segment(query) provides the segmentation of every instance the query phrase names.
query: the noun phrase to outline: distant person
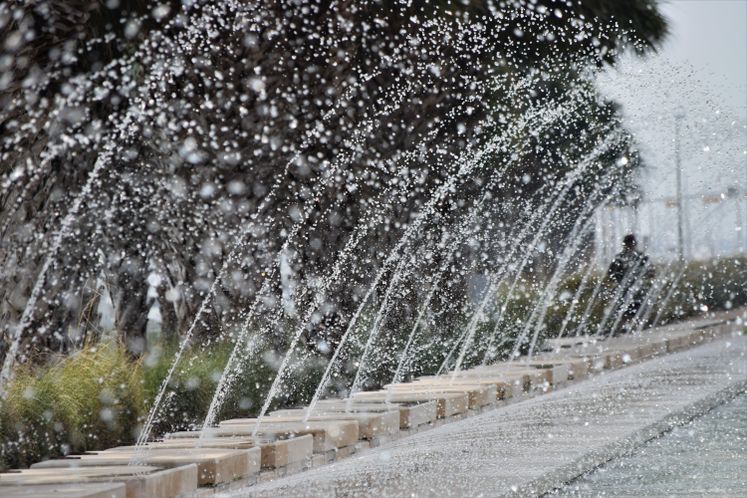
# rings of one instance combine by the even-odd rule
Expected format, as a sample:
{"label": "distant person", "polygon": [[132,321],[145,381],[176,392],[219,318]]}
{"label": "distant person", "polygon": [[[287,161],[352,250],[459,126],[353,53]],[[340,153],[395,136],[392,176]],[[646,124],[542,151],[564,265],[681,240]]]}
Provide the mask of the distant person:
{"label": "distant person", "polygon": [[[620,306],[624,306],[627,299],[628,303],[623,316],[622,329],[628,329],[630,320],[635,316],[642,305],[646,292],[646,281],[654,277],[651,270],[647,270],[649,259],[645,254],[637,249],[637,241],[635,235],[629,234],[623,238],[623,250],[615,256],[607,272],[609,278],[616,283],[617,291],[620,301]],[[617,331],[609,331],[613,334]],[[631,297],[630,292],[634,293]],[[645,276],[642,272],[646,272]]]}
{"label": "distant person", "polygon": [[618,284],[622,284],[628,275],[631,275],[628,280],[634,279],[633,272],[637,272],[646,265],[649,258],[637,249],[637,241],[634,234],[628,234],[623,239],[623,250],[615,256],[608,270],[608,276]]}

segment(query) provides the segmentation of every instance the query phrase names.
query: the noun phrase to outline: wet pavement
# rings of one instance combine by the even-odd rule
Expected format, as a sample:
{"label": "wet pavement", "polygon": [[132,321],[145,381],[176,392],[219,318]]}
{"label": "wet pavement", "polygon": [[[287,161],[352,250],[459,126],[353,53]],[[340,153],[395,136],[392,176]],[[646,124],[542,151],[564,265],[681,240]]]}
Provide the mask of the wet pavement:
{"label": "wet pavement", "polygon": [[[736,336],[599,375],[553,393],[519,402],[423,432],[333,464],[257,486],[234,491],[224,496],[471,496],[532,495],[548,493],[610,461],[632,453],[673,428],[700,417],[737,396],[747,387],[747,337]],[[605,485],[602,478],[590,475],[574,482],[580,495],[587,495],[579,486],[588,479],[598,479],[601,487]],[[660,468],[669,469],[667,458],[661,457]],[[681,466],[673,454],[672,466]]]}
{"label": "wet pavement", "polygon": [[687,425],[678,427],[640,447],[629,456],[614,460],[594,471],[574,481],[557,492],[554,496],[743,496],[747,496],[747,395],[743,394],[735,399],[718,407]]}

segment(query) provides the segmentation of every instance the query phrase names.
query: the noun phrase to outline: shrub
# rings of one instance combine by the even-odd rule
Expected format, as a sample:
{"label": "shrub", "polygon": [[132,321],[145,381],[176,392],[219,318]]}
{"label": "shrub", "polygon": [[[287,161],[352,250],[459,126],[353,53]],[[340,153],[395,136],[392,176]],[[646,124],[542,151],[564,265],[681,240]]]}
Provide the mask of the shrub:
{"label": "shrub", "polygon": [[[206,416],[222,373],[228,361],[233,345],[227,342],[203,347],[193,347],[185,352],[170,382],[168,392],[153,429],[153,434],[162,434],[167,432],[200,428]],[[244,359],[240,370],[241,374],[235,379],[218,414],[218,419],[254,416],[258,414],[273,381],[281,358],[267,348]],[[308,361],[293,370],[285,384],[287,388],[281,391],[269,409],[275,409],[304,404],[310,400],[325,365],[315,361]],[[172,363],[177,345],[169,344],[162,348],[156,346],[144,359],[142,384],[148,404],[154,399]]]}
{"label": "shrub", "polygon": [[706,311],[726,310],[747,305],[747,257],[739,258],[725,258],[704,262],[693,262],[688,264],[676,290],[662,312],[662,324],[673,320],[702,313]]}
{"label": "shrub", "polygon": [[[122,345],[103,342],[94,347],[87,347],[66,357],[58,357],[47,364],[19,369],[8,388],[7,397],[0,407],[0,468],[23,467],[44,459],[131,443],[137,438],[141,425],[172,362],[176,345],[155,346],[142,360],[133,359]],[[166,399],[153,430],[153,435],[198,427],[204,419],[231,349],[230,344],[214,344],[203,348],[192,348],[185,353],[171,381]],[[219,414],[219,419],[256,415],[275,376],[273,363],[266,353],[250,358],[244,365]],[[319,365],[297,369],[289,381],[297,389],[282,393],[274,403],[273,408],[295,405],[308,401],[316,386],[312,380],[320,376]]]}
{"label": "shrub", "polygon": [[131,440],[144,404],[143,390],[140,381],[140,363],[131,359],[120,344],[102,343],[95,346],[89,346],[65,358],[56,359],[46,366],[34,368],[26,367],[19,370],[7,390],[7,397],[0,408],[0,458],[4,467],[24,466],[43,459],[121,444]]}

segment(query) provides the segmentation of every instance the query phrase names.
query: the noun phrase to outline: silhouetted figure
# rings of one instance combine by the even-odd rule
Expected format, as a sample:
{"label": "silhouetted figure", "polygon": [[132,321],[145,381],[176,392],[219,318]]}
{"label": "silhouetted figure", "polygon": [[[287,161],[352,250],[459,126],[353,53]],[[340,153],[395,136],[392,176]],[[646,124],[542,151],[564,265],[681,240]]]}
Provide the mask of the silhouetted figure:
{"label": "silhouetted figure", "polygon": [[[642,305],[646,292],[646,282],[641,279],[649,280],[653,276],[651,270],[646,270],[650,258],[637,249],[637,242],[634,234],[627,234],[623,240],[623,250],[615,256],[608,270],[608,277],[617,283],[617,294],[620,300],[619,306],[623,306],[628,299],[628,304],[623,316],[623,322],[622,329],[627,329],[629,321],[635,316]],[[610,331],[613,335],[616,331]],[[634,293],[631,297],[630,292]]]}
{"label": "silhouetted figure", "polygon": [[615,256],[608,270],[608,276],[617,282],[619,286],[628,276],[628,280],[632,280],[636,276],[630,276],[644,267],[648,261],[648,257],[641,252],[637,250],[637,242],[634,234],[628,234],[623,239],[623,250]]}

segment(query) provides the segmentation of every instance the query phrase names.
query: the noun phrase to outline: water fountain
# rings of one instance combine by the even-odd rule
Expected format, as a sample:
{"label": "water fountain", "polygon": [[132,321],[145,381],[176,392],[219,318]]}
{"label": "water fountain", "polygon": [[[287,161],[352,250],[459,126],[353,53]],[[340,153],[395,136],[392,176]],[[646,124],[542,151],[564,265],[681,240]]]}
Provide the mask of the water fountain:
{"label": "water fountain", "polygon": [[[127,309],[139,307],[142,338],[133,329],[121,335],[132,361],[146,351],[146,316],[155,307],[169,317],[175,342],[126,460],[130,466],[145,465],[159,452],[151,443],[169,423],[170,405],[193,351],[226,351],[225,363],[211,374],[209,401],[187,424],[198,433],[194,451],[209,449],[224,428],[224,413],[236,413],[230,398],[255,373],[246,365],[261,361],[272,373],[254,383],[259,403],[240,412],[254,417],[241,434],[255,443],[267,435],[276,409],[303,403],[302,423],[316,422],[328,399],[344,398],[350,416],[356,394],[424,375],[448,375],[455,384],[466,371],[537,354],[545,338],[616,335],[633,300],[645,295],[626,331],[640,336],[648,324],[658,325],[686,269],[670,263],[648,283],[645,270],[629,272],[613,290],[605,279],[600,246],[589,248],[601,210],[611,202],[627,203],[640,155],[620,113],[599,92],[593,80],[627,48],[646,50],[663,32],[622,26],[615,18],[595,19],[569,5],[550,8],[543,2],[521,2],[511,7],[490,1],[448,9],[420,2],[289,3],[281,7],[254,2],[197,0],[124,13],[119,6],[99,7],[122,14],[122,22],[61,51],[40,67],[25,68],[20,47],[0,59],[17,88],[0,75],[1,160],[9,165],[1,170],[3,278],[13,311],[3,314],[4,339],[0,397],[5,398],[15,376],[31,358],[74,353],[87,340],[72,339],[73,317],[83,316],[85,298],[110,285],[118,328],[134,327]],[[23,13],[0,10],[0,30],[21,32]],[[560,290],[578,268],[578,284],[564,298]],[[35,212],[33,201],[49,183],[48,198]],[[383,404],[394,405],[395,391],[389,390]],[[74,327],[97,328],[82,320]]]}

